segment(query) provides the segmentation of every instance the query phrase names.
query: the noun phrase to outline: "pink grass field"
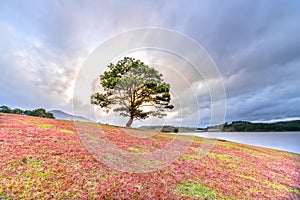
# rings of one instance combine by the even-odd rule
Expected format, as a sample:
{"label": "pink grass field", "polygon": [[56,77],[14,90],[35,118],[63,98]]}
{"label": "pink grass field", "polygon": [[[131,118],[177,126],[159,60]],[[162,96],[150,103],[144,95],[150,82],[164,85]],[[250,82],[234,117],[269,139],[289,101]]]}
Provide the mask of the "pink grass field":
{"label": "pink grass field", "polygon": [[[137,173],[121,172],[110,168],[94,158],[85,147],[81,141],[73,122],[69,121],[5,114],[0,113],[0,199],[300,199],[300,155],[271,149],[256,147],[225,141],[219,141],[209,154],[203,158],[198,157],[199,150],[203,142],[203,138],[196,138],[186,152],[167,167],[148,173]],[[174,136],[160,133],[150,138],[140,138],[131,136],[116,127],[105,125],[101,125],[108,139],[121,149],[140,153],[151,152],[163,147],[171,141]],[[86,123],[92,129],[100,124]]]}

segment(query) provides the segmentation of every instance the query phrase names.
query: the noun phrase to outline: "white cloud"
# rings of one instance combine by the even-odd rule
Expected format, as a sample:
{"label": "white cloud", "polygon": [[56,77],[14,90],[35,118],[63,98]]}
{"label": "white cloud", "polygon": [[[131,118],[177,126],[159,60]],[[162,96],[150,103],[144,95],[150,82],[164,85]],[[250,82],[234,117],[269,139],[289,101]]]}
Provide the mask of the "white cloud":
{"label": "white cloud", "polygon": [[[71,113],[71,94],[75,81],[85,77],[76,77],[87,56],[101,43],[118,33],[139,27],[154,26],[169,28],[181,31],[203,45],[214,60],[219,68],[224,81],[228,100],[227,120],[271,120],[275,118],[285,118],[296,117],[300,115],[299,80],[300,53],[299,1],[253,1],[245,2],[229,1],[225,4],[220,5],[218,1],[193,1],[187,2],[135,1],[131,3],[123,1],[91,1],[87,3],[83,1],[55,1],[35,2],[35,5],[20,1],[0,1],[0,62],[1,78],[0,82],[1,96],[1,103],[14,107],[30,108],[39,107],[67,109]],[[195,104],[199,103],[201,120],[207,122],[210,114],[210,100],[207,89],[204,85],[195,92],[195,87],[203,83],[185,62],[163,53],[144,53],[139,52],[141,57],[146,57],[146,61],[155,65],[163,71],[163,66],[168,67],[164,74],[167,81],[172,83],[173,93],[180,98],[180,107],[184,123],[189,123],[186,116],[199,117],[191,112],[196,109]],[[89,91],[85,91],[84,99],[77,103],[84,114],[90,108],[88,104]],[[180,111],[175,109],[167,119],[176,121],[180,120]],[[194,94],[200,102],[195,102],[194,98],[188,98]],[[204,80],[214,82],[209,77]],[[97,70],[95,77],[99,75]]]}

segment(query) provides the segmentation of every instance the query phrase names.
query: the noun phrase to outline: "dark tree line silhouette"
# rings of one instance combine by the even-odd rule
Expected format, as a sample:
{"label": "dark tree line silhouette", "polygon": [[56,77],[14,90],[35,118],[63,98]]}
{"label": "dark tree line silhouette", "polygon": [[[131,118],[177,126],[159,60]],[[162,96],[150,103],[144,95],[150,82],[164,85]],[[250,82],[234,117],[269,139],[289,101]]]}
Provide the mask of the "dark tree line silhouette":
{"label": "dark tree line silhouette", "polygon": [[[228,132],[275,132],[294,131],[300,131],[300,120],[292,120],[294,121],[289,121],[270,123],[254,123],[246,121],[234,121],[231,123],[227,123],[223,124],[223,131]],[[210,128],[216,128],[219,126],[213,126],[200,130],[206,130]]]}
{"label": "dark tree line silhouette", "polygon": [[10,107],[3,105],[4,106],[0,106],[0,112],[5,113],[16,114],[21,115],[34,116],[48,118],[55,118],[53,114],[49,112],[48,112],[43,108],[39,108],[32,110],[23,110],[19,108],[11,109]]}

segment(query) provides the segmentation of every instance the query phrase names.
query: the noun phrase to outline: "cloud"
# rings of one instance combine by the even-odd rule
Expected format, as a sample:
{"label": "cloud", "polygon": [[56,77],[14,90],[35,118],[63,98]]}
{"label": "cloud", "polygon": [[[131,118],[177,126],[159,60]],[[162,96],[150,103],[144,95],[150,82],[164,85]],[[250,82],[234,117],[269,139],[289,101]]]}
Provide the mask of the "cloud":
{"label": "cloud", "polygon": [[[71,112],[72,97],[71,93],[78,74],[85,60],[92,51],[100,44],[118,33],[136,28],[153,26],[174,29],[183,33],[195,40],[206,49],[220,70],[225,85],[227,100],[227,121],[234,120],[269,120],[280,118],[300,117],[300,87],[299,71],[300,59],[300,29],[299,22],[300,14],[298,1],[240,1],[230,0],[223,4],[218,1],[169,1],[111,1],[107,2],[99,1],[54,1],[36,2],[32,5],[22,1],[0,1],[0,62],[1,78],[0,82],[1,96],[1,103],[14,107],[31,108],[37,107],[58,108]],[[189,123],[195,103],[183,88],[189,87],[187,83],[180,85],[178,81],[173,83],[176,95],[180,97],[182,116],[184,123]],[[208,123],[210,112],[210,100],[207,88],[203,87],[196,94],[201,112],[202,123]],[[167,63],[153,55],[159,62],[151,61],[151,55],[149,61],[170,66],[177,63],[178,73],[185,73],[185,69],[190,67],[183,63],[172,61],[169,57]],[[192,73],[185,75],[193,86],[202,83]],[[167,120],[179,121],[180,110],[175,110]],[[83,99],[75,100],[84,113],[88,108]],[[166,79],[172,82],[172,77],[167,74]]]}
{"label": "cloud", "polygon": [[227,94],[227,120],[253,120],[255,119],[266,120],[273,118],[279,118],[283,119],[290,116],[300,116],[300,111],[294,107],[299,107],[299,95],[300,90],[298,86],[300,82],[298,78],[300,74],[299,67],[300,63],[299,48],[300,36],[299,38],[300,27],[297,20],[300,16],[298,11],[299,7],[299,2],[275,1],[277,2],[263,1],[242,2],[234,1],[229,1],[224,5],[216,7],[216,2],[211,2],[199,10],[200,14],[193,13],[186,25],[186,33],[197,39],[209,52],[219,68],[223,77]]}

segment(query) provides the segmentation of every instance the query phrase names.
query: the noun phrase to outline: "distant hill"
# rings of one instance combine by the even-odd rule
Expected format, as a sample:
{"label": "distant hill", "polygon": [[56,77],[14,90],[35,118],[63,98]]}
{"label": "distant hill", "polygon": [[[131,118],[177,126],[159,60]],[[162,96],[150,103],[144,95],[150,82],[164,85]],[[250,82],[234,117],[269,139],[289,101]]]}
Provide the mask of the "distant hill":
{"label": "distant hill", "polygon": [[91,122],[93,121],[89,119],[84,117],[80,116],[73,115],[60,110],[50,110],[52,111],[48,111],[53,114],[56,119],[71,120],[80,121],[87,122]]}

